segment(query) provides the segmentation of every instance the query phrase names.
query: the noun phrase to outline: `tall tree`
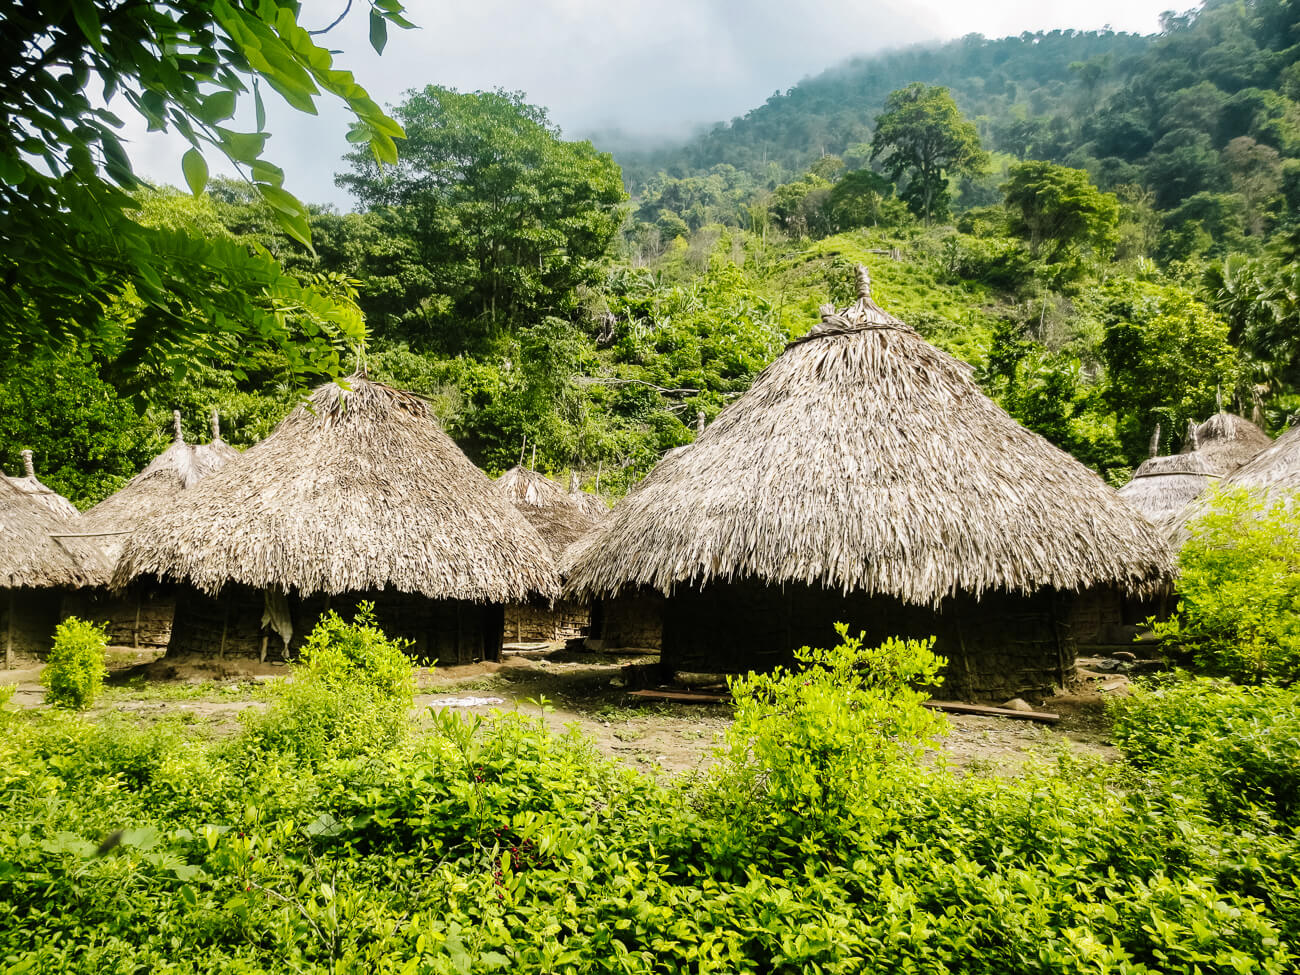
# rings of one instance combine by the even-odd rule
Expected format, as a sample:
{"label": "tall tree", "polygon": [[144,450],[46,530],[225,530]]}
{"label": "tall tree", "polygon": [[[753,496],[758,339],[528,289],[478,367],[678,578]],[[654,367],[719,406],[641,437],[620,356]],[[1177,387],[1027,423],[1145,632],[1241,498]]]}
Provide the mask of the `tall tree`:
{"label": "tall tree", "polygon": [[598,281],[601,261],[621,225],[624,194],[620,170],[610,154],[597,152],[589,142],[564,142],[543,109],[525,103],[521,94],[502,91],[467,93],[431,86],[412,92],[395,113],[408,133],[401,160],[395,167],[380,168],[372,153],[358,150],[348,155],[351,170],[336,177],[366,208],[396,207],[411,213],[418,243],[438,293],[450,300],[445,323],[458,326],[442,338],[454,346],[469,338],[458,325],[468,320],[509,325],[537,321],[547,314],[565,315],[576,306],[578,288]]}
{"label": "tall tree", "polygon": [[[275,210],[288,233],[307,241],[306,209],[283,186],[284,173],[263,157],[267,137],[261,90],[268,86],[301,112],[315,113],[322,91],[341,99],[356,116],[351,138],[368,144],[376,158],[394,162],[400,130],[298,22],[301,4],[292,0],[67,0],[63,2],[7,4],[0,21],[0,281],[0,357],[29,356],[41,349],[75,348],[110,359],[118,376],[146,386],[151,375],[182,370],[196,355],[234,355],[250,344],[279,347],[296,373],[338,369],[338,344],[359,339],[362,326],[356,311],[283,272],[273,259],[230,240],[208,240],[187,230],[145,226],[132,218],[140,182],[116,133],[124,123],[109,107],[125,106],[145,118],[151,130],[175,130],[192,146],[181,159],[186,180],[196,194],[207,183],[207,156],[216,151],[231,161]],[[399,0],[370,0],[371,42],[382,50],[388,23],[407,27]],[[232,127],[238,106],[252,98],[256,131],[242,132]],[[135,310],[129,319],[115,312],[124,298]]]}
{"label": "tall tree", "polygon": [[952,175],[977,176],[987,165],[988,157],[982,148],[975,125],[961,115],[947,88],[915,82],[888,95],[884,113],[877,117],[872,146],[872,159],[883,157],[884,168],[892,180],[903,185],[901,196],[928,223],[936,216],[945,216],[948,211],[948,178]]}
{"label": "tall tree", "polygon": [[1008,181],[1001,187],[1010,217],[1010,231],[1026,238],[1033,252],[1049,261],[1060,261],[1068,252],[1089,249],[1104,258],[1116,246],[1119,209],[1117,197],[1096,189],[1085,171],[1038,161],[1030,161],[1011,166]]}

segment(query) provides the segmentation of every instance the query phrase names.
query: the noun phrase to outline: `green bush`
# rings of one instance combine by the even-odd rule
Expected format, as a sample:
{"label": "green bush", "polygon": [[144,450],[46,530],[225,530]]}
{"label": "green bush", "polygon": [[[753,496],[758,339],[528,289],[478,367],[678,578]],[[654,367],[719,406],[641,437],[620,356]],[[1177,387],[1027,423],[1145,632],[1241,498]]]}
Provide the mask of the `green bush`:
{"label": "green bush", "polygon": [[1136,689],[1132,697],[1112,703],[1115,741],[1134,767],[1168,777],[1178,790],[1203,798],[1216,816],[1251,817],[1261,810],[1284,822],[1300,826],[1300,688],[1246,687],[1183,676]]}
{"label": "green bush", "polygon": [[46,700],[58,706],[81,710],[88,708],[100,690],[107,672],[106,667],[107,634],[101,626],[70,616],[56,627],[54,642],[40,680],[48,688]]}
{"label": "green bush", "polygon": [[1295,497],[1270,501],[1253,492],[1238,488],[1210,494],[1208,511],[1188,524],[1190,537],[1179,554],[1179,573],[1175,585],[1179,601],[1173,617],[1153,627],[1169,651],[1205,669],[1244,682],[1278,681],[1288,683],[1300,679],[1300,505]]}
{"label": "green bush", "polygon": [[712,786],[716,815],[729,826],[718,834],[720,845],[734,844],[734,849],[774,851],[787,844],[836,845],[839,838],[855,829],[856,814],[890,767],[910,762],[947,727],[942,717],[920,705],[929,695],[915,688],[936,685],[945,660],[932,652],[933,641],[891,639],[876,648],[864,649],[861,638],[849,636],[845,624],[835,625],[842,642],[832,649],[801,648],[794,653],[799,666],[730,680],[736,719],[727,734],[725,753]]}
{"label": "green bush", "polygon": [[395,743],[402,734],[415,693],[414,667],[405,652],[408,642],[388,639],[374,623],[373,604],[361,603],[353,621],[348,622],[331,610],[309,634],[290,678],[271,687],[271,704],[265,713],[251,713],[242,745],[246,748],[290,755],[311,763],[385,748]]}

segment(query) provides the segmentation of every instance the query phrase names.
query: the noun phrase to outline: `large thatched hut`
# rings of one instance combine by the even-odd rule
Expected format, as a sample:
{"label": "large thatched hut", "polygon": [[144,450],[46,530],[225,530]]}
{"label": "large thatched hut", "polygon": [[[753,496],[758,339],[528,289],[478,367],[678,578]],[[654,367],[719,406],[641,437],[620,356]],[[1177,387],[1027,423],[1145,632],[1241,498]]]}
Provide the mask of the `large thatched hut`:
{"label": "large thatched hut", "polygon": [[872,302],[864,269],[859,269],[859,301],[838,314],[827,305],[821,322],[762,372],[748,392],[724,409],[688,450],[668,458],[616,507],[611,518],[572,563],[569,591],[611,604],[630,598],[660,608],[662,659],[667,670],[740,671],[779,663],[802,644],[826,645],[838,620],[875,642],[890,636],[937,637],[937,651],[949,659],[946,694],[983,699],[1046,691],[1074,670],[1070,606],[1078,594],[1109,586],[1139,592],[1166,586],[1171,573],[1169,551],[1153,527],[1080,462],[1019,425],[978,389],[967,368]]}
{"label": "large thatched hut", "polygon": [[[536,530],[548,547],[557,565],[567,549],[594,529],[600,520],[582,499],[588,495],[572,489],[568,493],[558,484],[544,475],[522,466],[515,466],[496,480],[495,489],[512,504]],[[588,626],[589,610],[582,604],[573,600],[562,599],[553,602],[535,599],[525,603],[511,603],[505,609],[505,639],[516,642],[553,642],[581,636]]]}
{"label": "large thatched hut", "polygon": [[374,601],[379,624],[391,635],[412,640],[414,653],[452,663],[497,654],[502,642],[503,604],[554,595],[559,585],[549,553],[533,528],[440,429],[426,401],[356,375],[345,387],[332,383],[320,387],[264,440],[178,496],[130,535],[115,571],[115,586],[149,578],[181,584],[169,651],[266,657],[292,653],[327,608],[347,611],[362,599]]}
{"label": "large thatched hut", "polygon": [[218,413],[214,410],[211,417],[212,441],[207,444],[186,443],[179,410],[173,412],[173,442],[115,494],[89,509],[80,521],[78,531],[94,539],[104,553],[109,566],[101,589],[79,592],[65,601],[65,611],[103,624],[112,644],[144,649],[161,649],[167,647],[174,617],[175,586],[155,579],[141,579],[117,594],[108,591],[107,585],[130,532],[170,506],[178,494],[241,455],[221,439]]}
{"label": "large thatched hut", "polygon": [[35,654],[48,652],[59,616],[63,591],[96,584],[106,571],[97,550],[75,539],[62,540],[52,537],[68,530],[68,521],[58,517],[39,502],[4,478],[0,478],[0,630],[6,667],[11,667],[15,654]]}
{"label": "large thatched hut", "polygon": [[20,452],[25,474],[19,477],[6,477],[8,481],[58,518],[72,520],[80,516],[78,509],[65,497],[59,494],[39,480],[35,471],[32,451],[25,449]]}

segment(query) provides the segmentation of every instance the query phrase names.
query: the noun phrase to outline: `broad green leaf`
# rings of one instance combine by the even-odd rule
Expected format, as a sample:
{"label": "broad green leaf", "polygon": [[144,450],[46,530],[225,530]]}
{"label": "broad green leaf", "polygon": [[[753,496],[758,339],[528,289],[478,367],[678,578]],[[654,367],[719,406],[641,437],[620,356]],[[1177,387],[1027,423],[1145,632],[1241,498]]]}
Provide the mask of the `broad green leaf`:
{"label": "broad green leaf", "polygon": [[197,149],[192,147],[182,156],[182,170],[188,186],[195,196],[199,196],[206,187],[209,173],[207,163],[203,156]]}
{"label": "broad green leaf", "polygon": [[255,126],[257,131],[261,132],[265,131],[266,119],[266,113],[264,103],[260,91],[260,86],[255,78],[254,80],[253,89],[255,112]]}
{"label": "broad green leaf", "polygon": [[377,53],[382,54],[387,41],[387,26],[384,16],[379,11],[372,9],[370,15],[370,23],[369,32],[370,42],[373,48]]}
{"label": "broad green leaf", "polygon": [[250,164],[260,156],[264,148],[267,137],[266,133],[241,133],[218,127],[217,131],[220,137],[222,147],[233,160]]}
{"label": "broad green leaf", "polygon": [[229,118],[234,114],[236,106],[236,96],[234,91],[218,91],[204,98],[198,110],[199,117],[204,121],[213,124]]}
{"label": "broad green leaf", "polygon": [[73,16],[78,28],[96,51],[102,51],[102,27],[96,4],[91,0],[72,0]]}

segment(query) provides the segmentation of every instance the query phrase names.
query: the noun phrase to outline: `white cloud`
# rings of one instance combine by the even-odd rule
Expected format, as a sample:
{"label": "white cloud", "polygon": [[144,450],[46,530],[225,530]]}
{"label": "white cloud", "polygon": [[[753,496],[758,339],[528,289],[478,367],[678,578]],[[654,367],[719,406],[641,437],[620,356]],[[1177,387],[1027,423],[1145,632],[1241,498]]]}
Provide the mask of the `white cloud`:
{"label": "white cloud", "polygon": [[[1154,31],[1167,2],[1104,0],[1044,0],[1031,4],[1011,0],[906,2],[902,0],[804,0],[666,0],[614,3],[603,0],[485,0],[471,4],[408,0],[409,18],[421,26],[417,31],[390,30],[386,54],[377,57],[369,47],[364,3],[355,3],[351,15],[327,39],[339,51],[338,66],[352,70],[380,104],[392,104],[408,89],[434,83],[469,90],[499,87],[524,92],[570,134],[615,128],[634,136],[677,137],[695,126],[744,114],[772,94],[851,56],[927,40],[943,40],[975,32],[991,37],[1058,28]],[[287,187],[304,199],[348,205],[347,196],[333,185],[333,174],[342,167],[348,116],[339,105],[323,98],[319,117],[304,117],[271,98],[268,104],[268,157],[287,169]],[[138,169],[153,180],[181,184],[179,159],[186,146],[177,138],[149,134],[131,118],[127,134]],[[301,19],[307,28],[325,27],[341,10],[345,0],[307,0]]]}

